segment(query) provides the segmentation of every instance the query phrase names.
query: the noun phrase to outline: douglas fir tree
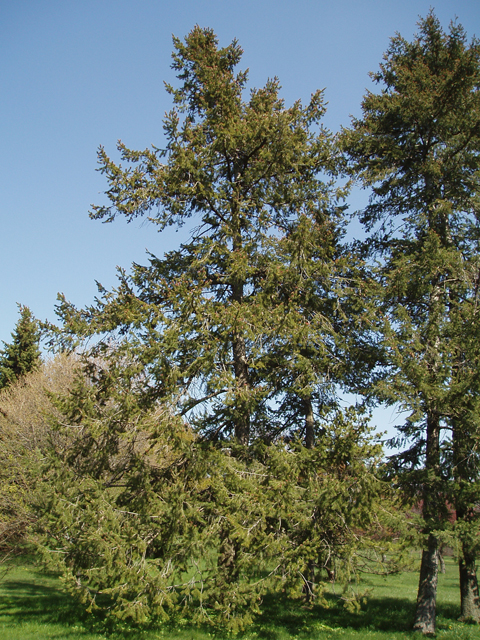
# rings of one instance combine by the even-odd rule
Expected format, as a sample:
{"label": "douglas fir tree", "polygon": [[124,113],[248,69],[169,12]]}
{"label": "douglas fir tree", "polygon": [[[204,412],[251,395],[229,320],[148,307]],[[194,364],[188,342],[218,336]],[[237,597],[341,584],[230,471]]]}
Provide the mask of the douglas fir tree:
{"label": "douglas fir tree", "polygon": [[[191,218],[193,230],[189,241],[161,258],[151,255],[148,267],[135,265],[131,276],[121,272],[118,291],[105,294],[97,305],[80,314],[64,301],[59,308],[67,328],[78,334],[115,330],[130,334],[128,348],[145,366],[149,381],[150,398],[175,399],[178,409],[196,430],[209,438],[229,438],[232,434],[238,443],[247,445],[253,436],[277,434],[302,422],[311,425],[311,401],[320,397],[319,386],[328,387],[338,366],[331,355],[336,335],[321,297],[335,299],[335,270],[341,266],[338,245],[339,195],[323,177],[336,170],[331,136],[319,125],[325,109],[320,91],[314,94],[306,107],[299,102],[287,108],[279,96],[278,81],[269,81],[264,88],[252,90],[247,103],[243,99],[247,78],[246,73],[234,71],[242,52],[236,42],[221,50],[212,31],[196,27],[183,42],[174,38],[173,68],[177,71],[181,87],[167,86],[176,107],[165,117],[166,148],[132,151],[119,143],[121,157],[130,167],[115,164],[100,148],[99,164],[109,183],[109,206],[94,207],[91,217],[111,221],[120,214],[129,220],[146,214],[160,231],[169,225],[182,226]],[[272,408],[285,400],[289,392],[299,399],[291,403],[288,420],[272,416]],[[284,375],[274,375],[273,371],[289,371],[287,385]]]}
{"label": "douglas fir tree", "polygon": [[340,248],[341,195],[328,180],[335,175],[336,159],[331,137],[320,125],[324,110],[321,92],[313,95],[308,105],[284,106],[276,79],[244,98],[247,74],[235,71],[242,54],[237,42],[220,49],[212,30],[195,27],[183,42],[175,38],[173,61],[180,87],[167,86],[175,105],[165,119],[166,148],[132,151],[119,144],[123,167],[99,150],[100,169],[107,176],[109,205],[93,208],[92,217],[109,221],[122,214],[129,220],[145,215],[161,229],[192,223],[190,240],[161,257],[151,255],[148,266],[134,265],[131,275],[120,270],[117,290],[102,290],[94,306],[80,311],[61,299],[62,338],[100,336],[85,356],[86,367],[69,395],[58,400],[60,442],[46,468],[40,523],[47,556],[60,564],[68,585],[94,608],[102,603],[113,613],[139,621],[187,610],[196,619],[234,628],[249,621],[267,589],[287,588],[311,596],[317,587],[313,573],[338,562],[351,567],[357,546],[376,521],[375,501],[385,497],[385,488],[374,475],[380,449],[367,437],[368,429],[352,410],[344,415],[332,401],[334,388],[347,372],[341,328],[349,325],[342,311],[345,275],[355,267]]}
{"label": "douglas fir tree", "polygon": [[[465,31],[453,22],[446,34],[432,12],[419,23],[419,33],[410,43],[398,35],[393,38],[378,72],[371,77],[382,86],[381,94],[367,93],[362,104],[363,118],[353,120],[352,129],[344,132],[344,144],[350,155],[352,172],[358,172],[364,185],[372,188],[371,200],[361,217],[370,235],[365,247],[378,259],[377,278],[378,330],[382,337],[386,365],[383,382],[376,386],[376,396],[383,401],[398,404],[410,413],[402,432],[411,447],[395,460],[407,487],[416,486],[423,504],[425,547],[423,552],[414,628],[426,633],[434,633],[439,537],[448,520],[446,502],[454,482],[458,488],[478,477],[478,410],[479,346],[478,297],[480,220],[479,213],[480,139],[480,44],[475,40],[467,44]],[[463,535],[463,557],[459,560],[463,617],[480,619],[473,549],[467,548],[473,536]],[[479,526],[474,516],[471,491],[455,491],[459,529]],[[444,431],[453,438],[454,458],[449,440],[441,437]]]}

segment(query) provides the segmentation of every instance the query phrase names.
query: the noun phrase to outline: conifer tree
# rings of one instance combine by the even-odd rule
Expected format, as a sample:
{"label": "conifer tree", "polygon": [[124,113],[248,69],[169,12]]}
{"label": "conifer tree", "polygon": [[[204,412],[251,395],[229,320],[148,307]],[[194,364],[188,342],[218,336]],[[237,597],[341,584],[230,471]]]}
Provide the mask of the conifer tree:
{"label": "conifer tree", "polygon": [[147,266],[134,265],[131,274],[119,270],[119,286],[111,292],[102,288],[93,306],[80,311],[60,298],[61,340],[99,334],[101,339],[85,353],[85,366],[70,394],[58,400],[60,445],[50,452],[38,513],[45,554],[62,569],[67,584],[91,606],[107,606],[114,615],[140,621],[187,610],[195,619],[234,629],[249,621],[258,610],[262,594],[286,586],[301,594],[306,569],[342,562],[351,571],[361,534],[377,526],[375,503],[387,493],[375,474],[380,448],[371,441],[365,421],[352,412],[341,413],[332,401],[335,382],[342,381],[346,369],[342,331],[348,322],[341,309],[345,276],[353,264],[340,248],[341,193],[329,182],[337,169],[333,141],[320,124],[324,111],[321,93],[315,93],[306,108],[299,102],[287,108],[280,98],[276,79],[244,98],[247,74],[234,72],[242,53],[236,41],[222,50],[211,30],[195,27],[183,42],[174,38],[173,68],[177,71],[180,88],[167,87],[176,107],[165,117],[166,148],[136,152],[118,144],[124,166],[115,163],[100,149],[100,168],[107,177],[109,206],[94,207],[92,217],[112,221],[117,215],[149,217],[160,229],[192,222],[191,240],[161,257],[150,255]]}
{"label": "conifer tree", "polygon": [[40,333],[38,323],[33,316],[29,308],[25,306],[19,306],[20,312],[20,318],[12,335],[12,341],[9,345],[3,341],[4,349],[0,351],[0,388],[4,388],[23,376],[39,367],[40,363],[40,352],[39,345]]}
{"label": "conifer tree", "polygon": [[[447,521],[445,501],[452,476],[447,471],[452,449],[441,436],[443,431],[453,437],[456,454],[454,472],[459,483],[466,468],[460,463],[466,442],[478,444],[478,430],[471,419],[478,407],[478,340],[467,338],[467,334],[477,335],[478,255],[480,233],[479,202],[480,136],[480,45],[477,39],[468,44],[463,28],[454,22],[445,34],[433,12],[419,22],[419,31],[411,43],[398,35],[393,38],[378,72],[371,77],[382,86],[381,94],[368,93],[362,102],[363,118],[353,120],[352,129],[343,133],[353,172],[358,172],[364,185],[372,189],[371,201],[362,214],[362,221],[371,233],[366,247],[378,260],[376,291],[379,321],[376,326],[382,339],[386,365],[382,382],[376,385],[376,397],[393,404],[397,403],[410,414],[401,432],[410,448],[396,459],[397,471],[402,471],[406,487],[416,487],[423,502],[425,547],[423,552],[414,628],[430,634],[435,631],[435,605],[438,563],[438,538]],[[473,605],[469,617],[478,618],[478,592],[468,599]],[[457,493],[456,504],[470,512],[466,494]],[[463,612],[466,573],[460,571]],[[471,553],[460,562],[469,562],[472,577]],[[470,579],[470,587],[477,588],[474,580]]]}
{"label": "conifer tree", "polygon": [[[88,378],[80,371],[70,393],[57,398],[56,406],[61,416],[37,493],[39,548],[50,567],[62,573],[67,588],[87,606],[137,623],[180,617],[236,631],[248,624],[259,611],[264,593],[284,590],[299,597],[308,579],[308,593],[320,602],[326,585],[325,569],[349,590],[357,568],[371,568],[383,550],[379,537],[388,520],[389,488],[375,476],[380,447],[370,439],[365,422],[357,419],[350,411],[331,417],[330,433],[324,433],[315,449],[280,442],[268,446],[259,441],[247,451],[234,443],[203,442],[173,409],[164,404],[146,412],[138,386],[128,362],[123,361],[127,376],[97,363],[95,377]],[[343,598],[353,607],[357,596],[344,590]],[[318,574],[307,578],[305,568],[314,563]]]}
{"label": "conifer tree", "polygon": [[[99,303],[80,313],[62,299],[59,310],[66,330],[78,335],[117,330],[129,337],[127,348],[144,367],[151,401],[176,398],[178,409],[198,431],[210,438],[234,436],[239,444],[248,444],[254,436],[278,433],[303,421],[312,424],[310,398],[320,397],[318,389],[333,380],[336,363],[331,354],[335,334],[324,304],[317,302],[306,310],[314,296],[336,299],[335,256],[339,256],[338,200],[343,194],[324,178],[337,170],[331,135],[319,124],[325,110],[321,92],[314,93],[307,107],[298,102],[287,108],[280,97],[278,80],[269,80],[263,89],[253,89],[245,102],[246,73],[234,71],[243,53],[236,42],[221,49],[212,30],[195,27],[184,41],[174,38],[173,66],[181,83],[178,88],[167,85],[175,106],[165,117],[166,148],[132,151],[119,142],[119,150],[126,167],[111,160],[102,147],[99,152],[100,170],[107,176],[109,206],[94,206],[91,217],[111,221],[120,214],[130,220],[146,214],[160,231],[169,225],[182,226],[191,218],[193,227],[190,241],[161,258],[151,255],[149,266],[134,265],[132,274],[120,273],[120,286],[113,292],[102,291]],[[271,409],[282,403],[287,394],[296,396],[288,416]],[[286,388],[272,372],[283,371],[286,360],[292,383]]]}

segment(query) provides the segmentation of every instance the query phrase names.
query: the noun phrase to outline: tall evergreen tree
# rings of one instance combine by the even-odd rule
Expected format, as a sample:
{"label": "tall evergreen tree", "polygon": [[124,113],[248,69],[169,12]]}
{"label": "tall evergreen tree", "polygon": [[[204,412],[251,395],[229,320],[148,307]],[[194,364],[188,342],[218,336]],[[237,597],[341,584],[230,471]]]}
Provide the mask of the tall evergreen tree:
{"label": "tall evergreen tree", "polygon": [[[174,39],[173,66],[180,81],[179,89],[166,85],[176,107],[165,117],[166,148],[132,151],[119,143],[120,156],[129,166],[116,165],[100,148],[100,169],[107,176],[109,205],[94,207],[91,217],[111,221],[120,214],[129,220],[147,214],[160,231],[169,225],[180,226],[192,218],[194,228],[189,241],[161,258],[151,255],[148,267],[134,265],[131,276],[120,271],[120,285],[114,293],[103,292],[97,305],[79,313],[63,300],[59,308],[66,328],[77,334],[118,330],[130,336],[126,347],[147,373],[150,400],[176,398],[178,409],[198,431],[209,437],[233,437],[244,446],[257,434],[267,437],[306,422],[311,443],[312,406],[333,377],[336,361],[330,356],[335,333],[321,302],[310,303],[315,296],[335,298],[335,256],[338,252],[339,193],[325,177],[336,170],[331,135],[319,125],[325,110],[321,92],[314,93],[307,107],[298,102],[287,108],[280,97],[278,80],[269,80],[264,88],[252,90],[246,102],[243,97],[247,80],[247,73],[234,71],[243,53],[236,42],[220,49],[212,30],[195,27],[185,40]],[[287,416],[273,410],[288,396],[296,396]],[[289,372],[288,390],[281,382],[285,366]]]}
{"label": "tall evergreen tree", "polygon": [[38,323],[31,313],[30,309],[25,306],[20,306],[20,316],[12,336],[12,341],[9,345],[3,341],[4,349],[0,351],[0,388],[4,388],[33,370],[37,369],[40,364],[40,351],[39,347],[40,333]]}
{"label": "tall evergreen tree", "polygon": [[[315,93],[307,106],[284,107],[276,79],[243,100],[247,74],[234,72],[242,53],[236,42],[221,50],[212,31],[196,27],[183,42],[175,38],[173,62],[181,87],[168,87],[176,107],[165,117],[166,148],[137,152],[118,145],[126,169],[99,151],[101,170],[107,175],[109,206],[93,208],[92,217],[111,221],[118,215],[148,215],[160,230],[193,221],[190,240],[161,258],[151,255],[147,266],[134,265],[131,275],[120,270],[118,288],[110,292],[100,287],[100,296],[91,307],[80,311],[61,298],[62,339],[102,334],[85,356],[85,368],[70,394],[58,400],[60,437],[47,465],[39,513],[46,554],[60,564],[68,585],[94,608],[100,592],[113,613],[140,621],[154,615],[164,616],[189,606],[197,619],[232,628],[248,620],[258,609],[262,593],[286,586],[300,593],[302,586],[314,587],[311,569],[342,563],[351,570],[362,533],[377,525],[375,504],[387,493],[375,474],[380,447],[371,440],[366,422],[353,411],[342,413],[332,402],[334,381],[341,381],[346,369],[340,330],[346,323],[340,304],[344,279],[352,265],[339,246],[340,193],[326,177],[337,169],[332,139],[320,124],[324,111],[321,93]],[[330,429],[317,428],[322,413]]]}
{"label": "tall evergreen tree", "polygon": [[[378,72],[371,77],[382,86],[381,94],[368,93],[362,102],[363,118],[353,120],[352,130],[343,132],[353,171],[358,172],[364,185],[372,189],[371,201],[362,214],[362,221],[371,233],[366,248],[380,261],[377,270],[378,330],[381,334],[387,366],[375,392],[382,401],[400,404],[410,415],[401,431],[411,446],[396,462],[408,486],[418,486],[423,502],[425,548],[423,552],[414,628],[428,634],[435,631],[435,607],[438,561],[438,537],[446,521],[445,501],[448,491],[447,464],[451,449],[443,459],[441,432],[453,433],[457,481],[464,472],[461,453],[468,438],[478,443],[478,429],[472,425],[472,407],[478,408],[479,341],[466,340],[466,332],[477,334],[478,256],[480,233],[479,199],[480,151],[480,43],[475,39],[468,45],[463,27],[453,22],[445,34],[433,12],[419,22],[419,31],[411,43],[398,35],[393,38]],[[469,617],[478,618],[478,592],[472,596]],[[468,504],[461,505],[465,493],[456,497],[459,514]],[[461,570],[462,610],[465,590],[464,574]]]}

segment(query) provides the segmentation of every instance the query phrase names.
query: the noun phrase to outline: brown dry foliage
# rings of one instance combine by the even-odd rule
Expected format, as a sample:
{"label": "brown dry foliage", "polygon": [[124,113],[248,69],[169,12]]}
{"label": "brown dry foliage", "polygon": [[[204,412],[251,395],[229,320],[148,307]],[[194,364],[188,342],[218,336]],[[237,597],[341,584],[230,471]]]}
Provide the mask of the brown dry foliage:
{"label": "brown dry foliage", "polygon": [[0,562],[11,555],[19,552],[26,539],[27,530],[34,518],[31,508],[31,503],[36,487],[36,480],[35,470],[48,444],[55,435],[51,427],[52,418],[59,417],[49,394],[68,392],[78,365],[78,359],[74,356],[59,355],[54,359],[44,363],[39,370],[30,373],[10,386],[0,391]]}

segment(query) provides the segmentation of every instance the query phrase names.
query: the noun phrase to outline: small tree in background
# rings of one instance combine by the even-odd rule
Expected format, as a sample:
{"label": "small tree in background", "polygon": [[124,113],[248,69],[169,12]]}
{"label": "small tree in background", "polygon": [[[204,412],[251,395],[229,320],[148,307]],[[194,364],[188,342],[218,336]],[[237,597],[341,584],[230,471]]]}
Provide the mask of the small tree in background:
{"label": "small tree in background", "polygon": [[20,312],[20,318],[12,335],[12,342],[8,344],[4,342],[4,349],[0,351],[0,389],[5,387],[39,367],[41,361],[39,345],[40,333],[38,322],[33,316],[29,308],[25,306],[19,306]]}

